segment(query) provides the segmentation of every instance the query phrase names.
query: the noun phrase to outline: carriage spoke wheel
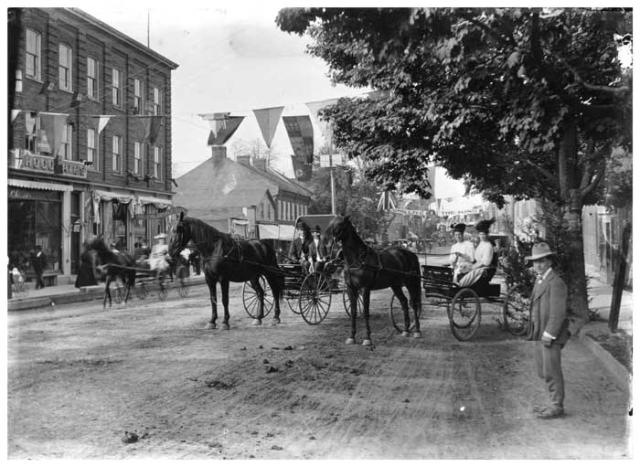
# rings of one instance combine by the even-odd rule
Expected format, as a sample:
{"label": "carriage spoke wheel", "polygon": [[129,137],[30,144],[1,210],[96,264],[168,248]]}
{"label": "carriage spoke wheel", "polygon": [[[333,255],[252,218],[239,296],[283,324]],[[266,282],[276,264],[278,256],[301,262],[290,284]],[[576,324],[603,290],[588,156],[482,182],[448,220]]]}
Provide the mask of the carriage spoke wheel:
{"label": "carriage spoke wheel", "polygon": [[472,288],[461,288],[454,296],[448,310],[448,314],[451,330],[453,334],[458,340],[463,341],[471,339],[479,327],[481,319],[481,305],[479,296]]}
{"label": "carriage spoke wheel", "polygon": [[[254,319],[258,319],[259,314],[260,300],[257,292],[249,281],[248,281],[243,284],[243,290],[242,294],[243,298],[243,303],[245,310],[250,317]],[[263,318],[267,317],[272,310],[274,305],[273,294],[269,285],[264,276],[259,276],[259,282],[264,292]]]}
{"label": "carriage spoke wheel", "polygon": [[148,295],[148,289],[146,283],[146,281],[142,280],[143,281],[139,281],[135,288],[137,297],[142,300],[146,298]]}
{"label": "carriage spoke wheel", "polygon": [[[351,313],[350,302],[348,292],[349,291],[345,288],[342,293],[343,303],[346,314],[351,318]],[[363,316],[363,300],[361,292],[358,292],[357,299],[357,305],[356,316]]]}
{"label": "carriage spoke wheel", "polygon": [[294,314],[300,314],[299,301],[299,293],[292,291],[285,291],[283,297],[289,308]]}
{"label": "carriage spoke wheel", "polygon": [[504,326],[513,336],[523,336],[528,332],[530,323],[529,312],[530,297],[523,295],[520,291],[520,286],[512,286],[507,293],[503,305],[503,320]]}
{"label": "carriage spoke wheel", "polygon": [[[404,316],[402,308],[398,299],[393,293],[392,296],[389,308],[391,322],[398,332],[404,332]],[[433,304],[437,299],[434,294],[433,298],[425,301],[425,296],[421,300],[421,307],[418,311],[418,318],[420,318],[422,314],[422,310],[429,306],[437,306]],[[408,304],[409,318],[409,331],[413,331],[415,328],[415,322],[413,310],[409,302]],[[443,297],[440,297],[440,301],[442,301]]]}
{"label": "carriage spoke wheel", "polygon": [[303,318],[308,324],[315,325],[323,321],[327,315],[331,304],[331,291],[330,284],[326,277],[320,273],[311,273],[306,277],[301,286],[299,299],[300,311]]}
{"label": "carriage spoke wheel", "polygon": [[176,275],[177,275],[179,281],[179,285],[178,290],[180,298],[187,298],[189,290],[186,283],[186,279],[188,272],[187,267],[181,266],[178,270]]}

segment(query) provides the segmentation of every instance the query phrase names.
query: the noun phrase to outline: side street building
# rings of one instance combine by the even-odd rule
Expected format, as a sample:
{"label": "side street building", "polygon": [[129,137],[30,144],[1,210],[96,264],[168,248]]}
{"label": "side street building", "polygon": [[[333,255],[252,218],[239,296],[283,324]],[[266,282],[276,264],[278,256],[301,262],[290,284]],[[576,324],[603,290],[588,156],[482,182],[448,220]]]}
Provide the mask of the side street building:
{"label": "side street building", "polygon": [[172,205],[173,183],[171,169],[171,71],[177,68],[177,64],[88,14],[76,8],[9,8],[9,50],[8,197],[8,253],[14,261],[23,261],[38,244],[47,255],[49,272],[66,276],[77,273],[83,241],[93,236],[103,236],[107,243],[114,242],[123,250],[133,251],[135,242],[147,240],[166,229],[166,216]]}

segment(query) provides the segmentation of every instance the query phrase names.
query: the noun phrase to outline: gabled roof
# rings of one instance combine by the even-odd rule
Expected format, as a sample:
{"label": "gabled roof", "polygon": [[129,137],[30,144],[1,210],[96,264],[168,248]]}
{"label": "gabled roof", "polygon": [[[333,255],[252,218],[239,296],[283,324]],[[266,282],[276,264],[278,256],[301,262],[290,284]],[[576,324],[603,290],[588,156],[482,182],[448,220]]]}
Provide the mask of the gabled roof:
{"label": "gabled roof", "polygon": [[240,208],[259,204],[267,193],[274,197],[282,190],[309,198],[312,192],[274,171],[269,170],[265,171],[233,161],[227,158],[215,163],[212,157],[201,164],[176,180],[177,184],[176,193],[173,198],[174,204],[183,206],[191,211],[212,210],[224,208]]}

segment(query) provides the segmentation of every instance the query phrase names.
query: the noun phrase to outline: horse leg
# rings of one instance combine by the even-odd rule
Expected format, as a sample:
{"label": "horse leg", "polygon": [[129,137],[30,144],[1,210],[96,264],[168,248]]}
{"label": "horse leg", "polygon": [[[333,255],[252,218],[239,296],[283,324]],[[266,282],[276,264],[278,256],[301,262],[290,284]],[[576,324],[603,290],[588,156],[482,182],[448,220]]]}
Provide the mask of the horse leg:
{"label": "horse leg", "polygon": [[210,294],[210,299],[212,308],[212,312],[211,319],[207,326],[207,329],[216,329],[217,311],[216,283],[216,280],[211,278],[207,277],[207,283],[209,288]]}
{"label": "horse leg", "polygon": [[229,317],[230,319],[229,310],[229,280],[223,279],[221,281],[221,290],[224,312],[223,329],[228,330],[230,329],[229,322]]}
{"label": "horse leg", "polygon": [[265,296],[264,290],[261,285],[259,280],[260,276],[257,276],[249,281],[255,291],[259,301],[258,304],[258,309],[259,309],[257,317],[254,319],[253,324],[257,326],[262,324],[262,319],[264,316],[264,294]]}
{"label": "horse leg", "polygon": [[113,306],[112,305],[112,302],[109,288],[111,280],[111,276],[107,275],[105,282],[105,289],[103,303],[103,310],[106,309],[107,297],[109,301],[109,307]]}
{"label": "horse leg", "polygon": [[357,305],[358,295],[358,291],[354,288],[348,285],[347,291],[348,293],[350,310],[351,310],[350,317],[351,315],[351,334],[345,343],[349,345],[355,344],[356,326]]}
{"label": "horse leg", "polygon": [[273,324],[280,324],[280,299],[282,295],[282,291],[284,287],[284,278],[279,277],[267,276],[267,282],[268,282],[273,294],[274,306],[275,310],[274,311]]}
{"label": "horse leg", "polygon": [[[365,321],[366,331],[366,338],[363,340],[362,345],[371,347],[372,346],[370,326],[369,319],[370,289],[371,288],[364,288],[362,293],[363,305],[363,313]],[[353,298],[357,301],[357,296]],[[352,306],[352,311],[354,311],[353,308]]]}
{"label": "horse leg", "polygon": [[[405,337],[409,336],[410,319],[408,309],[408,301],[402,290],[402,287],[398,285],[395,285],[391,287],[396,297],[399,301],[403,312],[404,322],[404,329],[402,332],[402,336]],[[411,295],[412,300],[414,295]]]}
{"label": "horse leg", "polygon": [[418,338],[422,337],[421,330],[420,331],[419,313],[421,309],[421,285],[419,281],[416,281],[412,286],[408,288],[410,296],[411,302],[412,307],[414,312],[415,328],[413,335],[414,338]]}

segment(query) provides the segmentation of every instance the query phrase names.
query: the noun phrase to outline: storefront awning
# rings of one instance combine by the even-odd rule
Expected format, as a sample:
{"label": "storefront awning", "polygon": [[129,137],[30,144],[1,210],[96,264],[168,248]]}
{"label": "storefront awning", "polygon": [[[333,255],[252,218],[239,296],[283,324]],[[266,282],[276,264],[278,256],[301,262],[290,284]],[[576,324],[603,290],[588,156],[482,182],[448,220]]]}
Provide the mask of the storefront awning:
{"label": "storefront awning", "polygon": [[156,208],[165,208],[169,207],[173,205],[172,201],[168,199],[146,196],[139,196],[138,199],[139,203],[144,204],[154,204]]}
{"label": "storefront awning", "polygon": [[58,184],[33,181],[28,180],[14,179],[8,178],[8,185],[11,186],[23,188],[43,190],[69,192],[73,191],[73,186],[71,185]]}
{"label": "storefront awning", "polygon": [[121,192],[113,191],[94,190],[94,196],[106,201],[115,199],[119,202],[125,204],[131,202],[135,197],[131,194]]}

